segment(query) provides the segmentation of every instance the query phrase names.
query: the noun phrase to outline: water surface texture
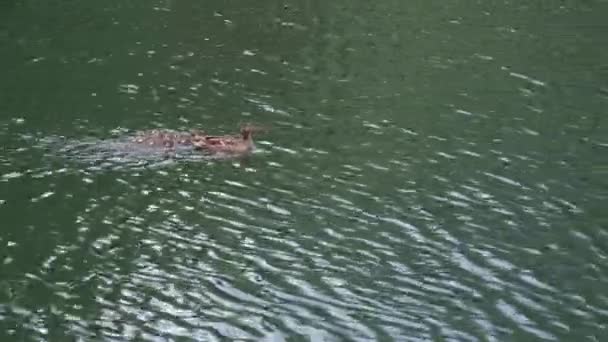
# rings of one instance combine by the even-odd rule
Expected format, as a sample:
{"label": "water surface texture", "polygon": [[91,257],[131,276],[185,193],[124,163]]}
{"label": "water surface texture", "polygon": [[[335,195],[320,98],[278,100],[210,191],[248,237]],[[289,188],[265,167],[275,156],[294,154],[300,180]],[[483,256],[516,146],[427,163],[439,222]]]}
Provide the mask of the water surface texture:
{"label": "water surface texture", "polygon": [[[608,125],[608,5],[607,1],[312,1],[195,1],[191,0],[73,1],[9,0],[0,3],[0,341],[608,341]],[[256,152],[244,160],[212,159],[183,151],[170,155],[131,148],[120,140],[137,131],[155,128],[231,133],[246,121],[267,125],[272,129],[256,136]]]}

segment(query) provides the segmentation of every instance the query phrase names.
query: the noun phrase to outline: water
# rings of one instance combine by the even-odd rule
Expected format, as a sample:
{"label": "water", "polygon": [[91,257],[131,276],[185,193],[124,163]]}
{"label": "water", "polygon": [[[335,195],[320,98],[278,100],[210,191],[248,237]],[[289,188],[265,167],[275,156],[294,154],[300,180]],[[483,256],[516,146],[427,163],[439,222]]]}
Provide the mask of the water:
{"label": "water", "polygon": [[[13,0],[0,4],[0,144],[0,322],[1,341],[131,340],[414,341],[604,341],[608,319],[607,148],[605,112],[608,104],[607,1],[554,2],[296,1],[249,3],[230,1],[154,1],[54,2]],[[256,137],[257,152],[245,160],[216,160],[189,155],[171,156],[116,148],[112,139],[146,128],[199,129],[217,133],[234,132],[244,121],[270,125],[271,131]]]}

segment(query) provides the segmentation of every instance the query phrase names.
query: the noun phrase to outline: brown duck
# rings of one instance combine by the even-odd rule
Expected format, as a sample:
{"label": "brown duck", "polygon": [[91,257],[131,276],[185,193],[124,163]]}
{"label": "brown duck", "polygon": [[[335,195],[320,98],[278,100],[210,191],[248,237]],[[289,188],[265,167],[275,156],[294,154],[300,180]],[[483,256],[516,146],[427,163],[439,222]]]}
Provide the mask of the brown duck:
{"label": "brown duck", "polygon": [[197,139],[192,141],[192,143],[196,149],[203,150],[210,153],[217,154],[245,155],[251,153],[255,147],[253,140],[253,133],[261,131],[265,129],[256,126],[246,125],[242,127],[241,126],[240,135],[226,135],[218,136],[202,135]]}

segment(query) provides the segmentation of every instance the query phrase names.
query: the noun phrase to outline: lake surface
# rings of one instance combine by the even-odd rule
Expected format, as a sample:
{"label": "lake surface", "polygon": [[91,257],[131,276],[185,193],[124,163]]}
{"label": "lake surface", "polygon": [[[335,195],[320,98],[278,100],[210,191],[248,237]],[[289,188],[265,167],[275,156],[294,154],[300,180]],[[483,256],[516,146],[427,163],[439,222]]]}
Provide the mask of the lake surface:
{"label": "lake surface", "polygon": [[[608,48],[608,2],[604,1],[324,1],[69,1],[11,0],[0,3],[0,227],[0,341],[9,341],[547,341],[608,341]],[[267,125],[272,129],[256,137],[257,151],[245,160],[212,160],[193,156],[119,152],[112,139],[148,128],[201,129],[214,133],[234,132],[245,121]]]}

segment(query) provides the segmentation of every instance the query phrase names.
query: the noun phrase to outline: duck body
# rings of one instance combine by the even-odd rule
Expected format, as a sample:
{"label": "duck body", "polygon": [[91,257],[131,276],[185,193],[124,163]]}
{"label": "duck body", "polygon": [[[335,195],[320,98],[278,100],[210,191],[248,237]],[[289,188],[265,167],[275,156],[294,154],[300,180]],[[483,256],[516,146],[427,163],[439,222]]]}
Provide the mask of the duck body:
{"label": "duck body", "polygon": [[131,139],[131,142],[151,147],[155,147],[172,148],[182,146],[193,146],[194,142],[201,140],[205,135],[200,131],[180,132],[165,130],[151,130],[140,133]]}

